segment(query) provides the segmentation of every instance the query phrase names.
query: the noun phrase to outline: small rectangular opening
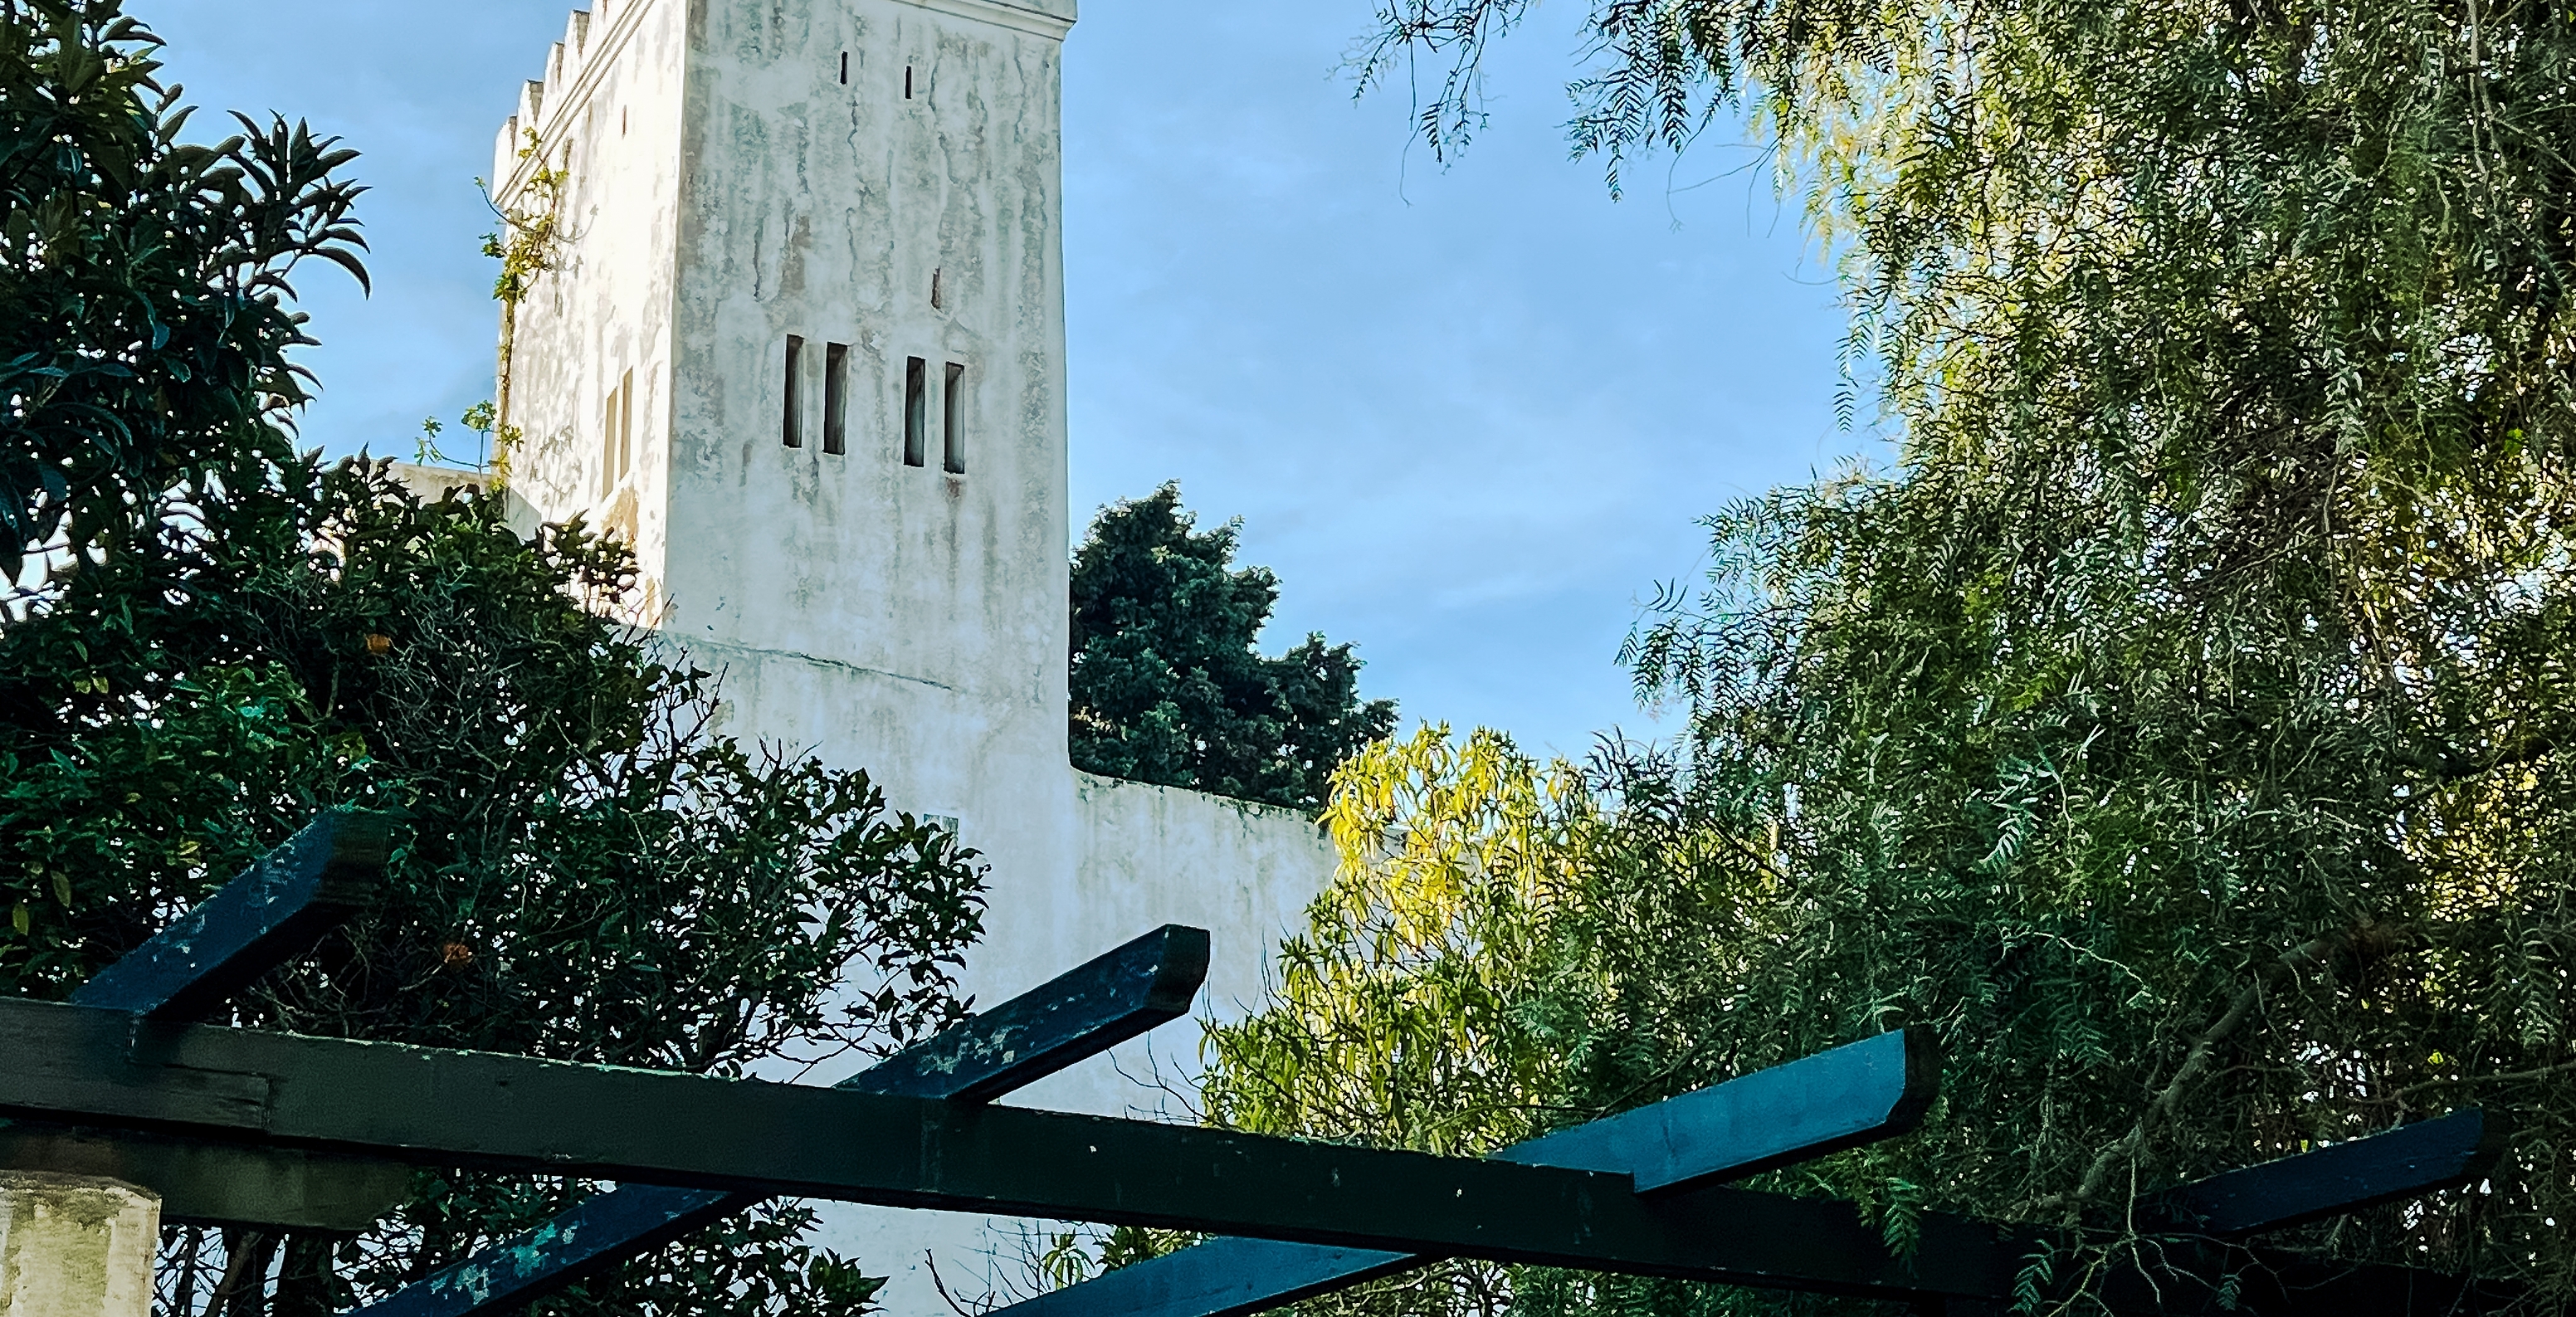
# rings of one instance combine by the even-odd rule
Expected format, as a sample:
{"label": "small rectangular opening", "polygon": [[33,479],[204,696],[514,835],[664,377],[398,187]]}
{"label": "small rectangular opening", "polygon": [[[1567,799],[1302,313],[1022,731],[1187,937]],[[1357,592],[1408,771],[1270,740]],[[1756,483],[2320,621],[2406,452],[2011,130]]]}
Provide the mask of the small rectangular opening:
{"label": "small rectangular opening", "polygon": [[914,96],[914,71],[912,66],[908,65],[905,71],[904,80],[904,99],[911,100]]}
{"label": "small rectangular opening", "polygon": [[909,357],[906,370],[903,427],[903,459],[906,466],[919,467],[926,465],[927,397],[927,362],[920,357]]}
{"label": "small rectangular opening", "polygon": [[596,492],[598,496],[604,497],[613,491],[616,479],[615,464],[615,451],[619,398],[613,388],[603,400],[602,423],[602,438],[600,474]]}
{"label": "small rectangular opening", "polygon": [[828,454],[839,455],[846,453],[846,382],[848,345],[830,342],[827,346],[825,366],[823,451]]}
{"label": "small rectangular opening", "polygon": [[850,57],[848,51],[840,52],[839,71],[839,82],[845,86],[849,80],[849,67]]}
{"label": "small rectangular opening", "polygon": [[944,470],[952,474],[963,474],[965,470],[965,435],[963,425],[963,381],[965,366],[951,362],[945,368],[943,415],[944,447]]}
{"label": "small rectangular opening", "polygon": [[801,423],[801,372],[804,341],[800,336],[790,335],[786,339],[784,370],[784,404],[781,434],[784,447],[803,447],[803,438]]}
{"label": "small rectangular opening", "polygon": [[613,482],[623,482],[632,471],[633,373],[631,369],[624,372],[617,393],[617,411]]}

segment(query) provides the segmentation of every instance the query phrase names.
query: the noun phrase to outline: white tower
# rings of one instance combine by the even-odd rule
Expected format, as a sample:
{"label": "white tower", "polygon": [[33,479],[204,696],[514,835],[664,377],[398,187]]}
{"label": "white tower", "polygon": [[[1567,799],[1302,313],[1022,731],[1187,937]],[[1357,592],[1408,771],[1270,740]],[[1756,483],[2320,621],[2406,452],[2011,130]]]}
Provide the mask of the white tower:
{"label": "white tower", "polygon": [[[1163,922],[1197,923],[1216,934],[1207,1008],[1227,1013],[1256,994],[1266,953],[1329,875],[1329,855],[1309,823],[1292,813],[1085,776],[1067,765],[1067,450],[1058,68],[1076,0],[604,0],[572,22],[497,143],[495,195],[508,212],[554,215],[558,235],[504,343],[508,420],[522,431],[511,487],[544,520],[582,516],[631,540],[644,577],[639,608],[695,661],[722,674],[726,731],[870,770],[896,809],[948,817],[991,864],[987,934],[968,963],[969,986],[987,1003],[1024,989]],[[896,1317],[946,1313],[921,1258],[936,1247],[940,1278],[962,1300],[1025,1286],[1014,1230],[959,1218],[846,1211],[832,1241],[897,1277],[886,1298]],[[1121,1075],[1195,1066],[1196,1036],[1179,1027],[1026,1091],[1030,1104],[1124,1115],[1158,1099]]]}
{"label": "white tower", "polygon": [[[705,663],[722,663],[737,728],[869,765],[917,809],[965,816],[973,794],[1035,800],[1064,778],[1066,454],[1057,77],[1073,0],[765,0],[755,3],[613,0],[574,24],[500,145],[510,207],[538,209],[528,183],[538,167],[562,169],[557,261],[519,310],[510,357],[514,421],[526,434],[513,485],[548,520],[584,513],[636,542],[655,621]],[[817,664],[846,686],[830,704],[811,698]]]}

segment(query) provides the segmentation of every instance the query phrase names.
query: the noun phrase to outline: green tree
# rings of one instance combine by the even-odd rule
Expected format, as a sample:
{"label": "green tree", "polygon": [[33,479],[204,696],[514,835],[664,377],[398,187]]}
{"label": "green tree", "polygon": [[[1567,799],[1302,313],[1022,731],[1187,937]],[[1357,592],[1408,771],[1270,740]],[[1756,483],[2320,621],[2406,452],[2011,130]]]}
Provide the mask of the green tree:
{"label": "green tree", "polygon": [[1396,714],[1393,701],[1361,701],[1356,690],[1359,661],[1348,644],[1328,645],[1315,633],[1277,659],[1260,654],[1256,641],[1277,599],[1278,579],[1264,567],[1233,568],[1239,524],[1198,532],[1173,483],[1141,500],[1122,500],[1100,512],[1072,564],[1071,754],[1076,766],[1095,773],[1313,811],[1321,809],[1334,766],[1360,746],[1389,734]]}
{"label": "green tree", "polygon": [[83,558],[139,508],[128,496],[134,486],[156,487],[249,445],[282,455],[277,406],[303,400],[303,376],[284,351],[304,342],[301,317],[287,308],[289,273],[306,258],[335,262],[364,283],[351,207],[363,189],[331,174],[355,154],[278,120],[266,128],[237,115],[246,133],[209,147],[179,141],[190,114],[154,80],[156,39],[116,5],[90,0],[0,0],[0,298],[0,552],[0,573],[15,581],[30,545]]}
{"label": "green tree", "polygon": [[[1932,1027],[1948,1047],[1947,1095],[1920,1135],[1775,1178],[1868,1202],[1898,1239],[1920,1205],[2070,1222],[2146,1189],[2476,1102],[2513,1114],[2515,1150],[2486,1186],[2281,1235],[2286,1245],[2525,1280],[2535,1312],[2575,1296],[2576,990],[2576,779],[2569,774],[2575,343],[2565,276],[2576,235],[2576,15],[2540,4],[1982,5],[1623,0],[1596,8],[1597,61],[1578,85],[1577,141],[1617,165],[1656,142],[1676,146],[1741,105],[1844,266],[1863,355],[1900,463],[1746,501],[1713,519],[1716,568],[1704,590],[1669,599],[1629,652],[1643,692],[1687,710],[1690,733],[1663,756],[1614,747],[1588,768],[1592,799],[1566,821],[1566,896],[1529,912],[1483,973],[1514,990],[1503,1020],[1569,1059],[1505,1087],[1532,1110],[1606,1111],[1902,1023]],[[1299,1048],[1249,1028],[1230,1035],[1211,1107],[1268,1128],[1347,1128],[1334,1071],[1295,1066]],[[1384,57],[1429,43],[1459,71],[1425,122],[1445,151],[1475,126],[1474,63],[1527,8],[1515,0],[1388,5]],[[1777,1311],[1780,1298],[1535,1271],[1486,1278],[1522,1310]],[[1430,967],[1382,957],[1319,909],[1314,954],[1370,989],[1335,993],[1340,1036],[1407,1038],[1392,1005]],[[1474,814],[1474,800],[1427,790],[1393,818],[1399,834]],[[1496,1095],[1425,1080],[1404,1097],[1414,1108],[1492,1111]],[[1454,1290],[1358,1299],[1409,1311],[1457,1309]],[[1232,1096],[1244,1083],[1291,1095],[1264,1107]]]}
{"label": "green tree", "polygon": [[[722,1074],[860,1049],[883,1052],[957,1017],[952,971],[980,925],[980,866],[932,824],[890,812],[864,774],[827,771],[710,733],[716,685],[598,608],[633,586],[627,551],[571,524],[523,541],[504,526],[496,501],[454,494],[424,505],[367,462],[326,466],[291,446],[295,331],[233,340],[237,369],[168,371],[151,406],[99,384],[81,404],[84,425],[27,430],[41,469],[75,470],[94,435],[168,415],[217,418],[144,459],[99,465],[69,509],[70,540],[34,521],[19,548],[39,562],[0,628],[0,992],[59,997],[328,806],[379,809],[399,825],[387,890],[371,911],[233,1004],[244,1025]],[[361,1240],[173,1229],[166,1239],[162,1308],[177,1315],[325,1314],[382,1294],[585,1195],[591,1184],[477,1175],[425,1175],[397,1213]],[[546,1303],[547,1312],[860,1313],[878,1285],[850,1262],[802,1242],[810,1212],[790,1203],[752,1212]],[[0,106],[79,100],[110,74],[134,132],[171,153],[185,113],[152,82],[151,40],[105,0],[0,9],[23,48]],[[145,326],[230,295],[225,267],[137,260],[91,272]],[[75,217],[112,210],[127,196],[117,162],[60,161],[25,206]],[[243,247],[268,240],[219,182],[195,191],[190,225],[240,224]],[[324,176],[347,157],[325,151],[280,203],[286,210],[354,188]],[[236,315],[292,327],[291,289],[279,272]],[[264,147],[244,142],[215,151],[223,169],[257,170]],[[64,133],[48,148],[77,157],[84,140]],[[5,333],[33,338],[13,300]]]}

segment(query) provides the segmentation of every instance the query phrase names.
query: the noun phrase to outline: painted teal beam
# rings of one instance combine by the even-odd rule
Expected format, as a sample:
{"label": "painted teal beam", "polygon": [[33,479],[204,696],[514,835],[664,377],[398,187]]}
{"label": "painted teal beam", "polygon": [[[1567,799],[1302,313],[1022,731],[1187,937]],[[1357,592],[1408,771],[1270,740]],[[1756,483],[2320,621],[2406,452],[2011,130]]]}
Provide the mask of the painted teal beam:
{"label": "painted teal beam", "polygon": [[379,889],[390,846],[390,823],[384,816],[337,810],[325,813],[213,895],[74,991],[69,1000],[75,1004],[121,1010],[155,1020],[185,1021],[204,1018],[262,975],[305,952],[324,934],[356,913]]}
{"label": "painted teal beam", "polygon": [[[332,810],[323,814],[213,895],[74,991],[71,1001],[161,1020],[194,1020],[212,1013],[267,972],[305,953],[317,939],[359,911],[380,888],[391,836],[383,816]],[[351,1232],[366,1228],[401,1199],[413,1180],[409,1167],[379,1160],[19,1121],[0,1127],[0,1168],[110,1177],[149,1187],[161,1197],[164,1221]]]}
{"label": "painted teal beam", "polygon": [[2134,1212],[2138,1228],[2236,1238],[2338,1216],[2472,1182],[2488,1173],[2508,1148],[2509,1132],[2501,1116],[2469,1107],[2442,1117],[2219,1175],[2146,1196]]}
{"label": "painted teal beam", "polygon": [[[1919,1124],[1937,1091],[1938,1063],[1922,1030],[1898,1030],[1503,1149],[1494,1160],[1628,1174],[1640,1194],[1673,1192],[1738,1178],[1909,1132]],[[992,1317],[1243,1317],[1436,1262],[1440,1256],[1234,1238],[1211,1240],[998,1310]]]}
{"label": "painted teal beam", "polygon": [[1919,1255],[1900,1257],[1851,1205],[1707,1188],[1665,1204],[1637,1194],[1628,1175],[1328,1145],[1196,1127],[764,1082],[574,1064],[523,1057],[197,1026],[138,1025],[130,1015],[34,1001],[0,999],[0,1114],[383,1156],[412,1163],[1295,1240],[1299,1242],[1901,1297],[2008,1295],[2019,1250],[1999,1251],[1992,1227],[1927,1218]]}
{"label": "painted teal beam", "polygon": [[1904,1134],[1917,1128],[1938,1090],[1938,1061],[1928,1035],[1920,1029],[1899,1029],[1509,1147],[1492,1155],[1498,1160],[1629,1174],[1640,1194],[1670,1192],[1740,1178]]}
{"label": "painted teal beam", "polygon": [[[881,1062],[836,1086],[842,1090],[938,1099],[968,1105],[987,1102],[1187,1013],[1209,966],[1210,940],[1205,929],[1166,926]],[[600,1194],[357,1312],[360,1317],[467,1317],[515,1308],[589,1278],[767,1200],[765,1193],[630,1184]]]}

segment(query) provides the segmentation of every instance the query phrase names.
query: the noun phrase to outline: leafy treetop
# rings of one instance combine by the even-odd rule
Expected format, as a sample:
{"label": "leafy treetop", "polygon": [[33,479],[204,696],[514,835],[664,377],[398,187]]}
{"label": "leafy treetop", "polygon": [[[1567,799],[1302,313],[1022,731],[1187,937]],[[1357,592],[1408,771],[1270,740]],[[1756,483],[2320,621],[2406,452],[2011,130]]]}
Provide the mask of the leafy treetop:
{"label": "leafy treetop", "polygon": [[[1255,1127],[1474,1144],[1640,1102],[1902,1023],[1933,1028],[1949,1052],[1944,1098],[1919,1135],[1783,1174],[1775,1184],[1859,1198],[1901,1242],[1918,1206],[2065,1222],[2113,1209],[2130,1194],[2478,1102],[2512,1114],[2515,1151],[2485,1185],[2280,1236],[2315,1251],[2519,1278],[2537,1312],[2575,1297],[2576,1139],[2576,604],[2576,163],[2576,13],[2541,3],[2159,4],[1623,0],[1599,4],[1575,135],[1611,157],[1690,136],[1743,104],[1841,261],[1899,465],[1778,491],[1719,511],[1706,588],[1668,599],[1629,651],[1642,690],[1688,711],[1688,735],[1662,753],[1608,747],[1573,796],[1515,821],[1561,771],[1474,748],[1393,747],[1350,770],[1344,888],[1322,905],[1277,1011],[1222,1038],[1211,1110]],[[1487,1271],[1350,1299],[1379,1311],[1775,1311],[1831,1304],[1560,1273]],[[1431,123],[1472,126],[1474,61],[1528,6],[1521,0],[1386,4],[1386,54],[1432,45],[1460,71]],[[1513,832],[1532,841],[1433,849],[1455,881],[1418,881],[1402,839]],[[2031,1299],[2082,1278],[2099,1255],[2034,1260]],[[1449,1000],[1467,1005],[1447,1038],[1422,1024]]]}
{"label": "leafy treetop", "polygon": [[1277,659],[1260,654],[1256,641],[1277,598],[1278,580],[1264,567],[1232,567],[1240,527],[1235,522],[1200,533],[1172,483],[1145,497],[1104,508],[1075,556],[1072,571],[1071,749],[1074,763],[1087,771],[1312,811],[1322,808],[1333,767],[1357,748],[1389,733],[1396,713],[1392,700],[1361,702],[1355,689],[1360,662],[1348,644],[1333,646],[1314,634]]}
{"label": "leafy treetop", "polygon": [[363,188],[334,175],[355,154],[278,118],[265,127],[237,115],[244,133],[207,147],[179,141],[190,114],[155,80],[157,39],[111,0],[0,0],[0,250],[0,574],[16,580],[26,553],[46,549],[87,560],[122,521],[151,512],[151,495],[247,446],[282,456],[287,411],[305,398],[304,375],[284,354],[305,339],[302,316],[288,309],[291,273],[309,257],[330,261],[366,283],[352,208]]}

